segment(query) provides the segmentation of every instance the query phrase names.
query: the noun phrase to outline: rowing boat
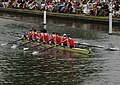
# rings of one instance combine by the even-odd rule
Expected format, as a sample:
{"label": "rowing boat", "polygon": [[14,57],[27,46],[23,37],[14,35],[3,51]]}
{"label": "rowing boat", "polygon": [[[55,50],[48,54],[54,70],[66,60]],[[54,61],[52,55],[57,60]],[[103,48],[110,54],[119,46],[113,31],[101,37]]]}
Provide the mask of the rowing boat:
{"label": "rowing boat", "polygon": [[[39,44],[41,45],[39,46],[43,46],[49,48],[51,47],[52,48],[61,50],[66,51],[77,53],[84,54],[84,55],[88,55],[90,53],[89,50],[81,48],[78,48],[74,47],[76,48],[71,48],[59,45],[55,46],[55,45],[46,44],[42,44],[38,43],[39,42],[31,42],[31,44],[35,45],[39,45]],[[22,41],[23,44],[26,43],[26,42],[27,41],[23,42],[25,41]],[[27,43],[28,42],[29,42],[28,40]]]}
{"label": "rowing boat", "polygon": [[[59,45],[60,46],[55,46],[52,48],[59,49],[65,51],[73,52],[77,53],[84,54],[86,55],[90,53],[87,49],[79,48],[72,48],[66,47]],[[44,46],[49,47],[53,47],[51,45],[47,44],[41,44]]]}

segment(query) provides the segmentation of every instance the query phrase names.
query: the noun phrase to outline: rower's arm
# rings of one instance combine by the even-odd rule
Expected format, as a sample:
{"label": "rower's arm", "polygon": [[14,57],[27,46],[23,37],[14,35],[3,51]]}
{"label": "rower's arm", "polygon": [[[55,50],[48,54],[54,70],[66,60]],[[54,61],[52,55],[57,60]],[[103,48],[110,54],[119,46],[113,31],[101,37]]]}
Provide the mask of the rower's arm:
{"label": "rower's arm", "polygon": [[67,41],[68,39],[64,40],[60,42],[63,43]]}
{"label": "rower's arm", "polygon": [[38,38],[40,39],[44,38],[43,37],[43,35]]}

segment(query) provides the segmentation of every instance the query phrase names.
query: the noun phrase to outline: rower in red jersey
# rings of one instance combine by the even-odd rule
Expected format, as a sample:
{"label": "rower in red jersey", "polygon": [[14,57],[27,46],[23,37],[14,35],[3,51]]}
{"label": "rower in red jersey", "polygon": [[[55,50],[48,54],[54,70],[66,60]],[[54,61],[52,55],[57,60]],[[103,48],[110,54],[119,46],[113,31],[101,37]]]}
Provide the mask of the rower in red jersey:
{"label": "rower in red jersey", "polygon": [[33,39],[34,41],[38,39],[38,32],[37,34],[36,29],[34,29],[33,34]]}
{"label": "rower in red jersey", "polygon": [[46,29],[42,29],[40,33],[39,34],[39,41],[42,42],[48,43],[48,41],[49,37]]}
{"label": "rower in red jersey", "polygon": [[34,40],[32,39],[33,33],[32,32],[32,28],[30,28],[27,34],[28,40]]}
{"label": "rower in red jersey", "polygon": [[56,44],[55,40],[56,36],[55,32],[52,32],[52,33],[49,38],[50,44]]}
{"label": "rower in red jersey", "polygon": [[61,39],[61,43],[64,45],[62,46],[67,46],[67,40],[68,38],[66,34],[63,34],[63,37]]}
{"label": "rower in red jersey", "polygon": [[71,35],[68,35],[68,37],[67,41],[68,39],[67,43],[68,41],[67,46],[69,46],[71,48],[75,47],[74,46],[74,39],[69,36]]}
{"label": "rower in red jersey", "polygon": [[53,32],[50,36],[50,40],[49,38],[51,44],[60,44],[61,40],[60,35],[59,37],[58,33]]}
{"label": "rower in red jersey", "polygon": [[46,29],[43,29],[43,42],[48,43],[49,37]]}
{"label": "rower in red jersey", "polygon": [[39,34],[38,33],[39,39],[40,44],[42,41],[43,43],[43,37],[44,35],[43,30],[42,28]]}
{"label": "rower in red jersey", "polygon": [[56,44],[60,44],[61,42],[61,38],[58,34],[57,32],[56,34],[56,39],[55,37],[56,43]]}

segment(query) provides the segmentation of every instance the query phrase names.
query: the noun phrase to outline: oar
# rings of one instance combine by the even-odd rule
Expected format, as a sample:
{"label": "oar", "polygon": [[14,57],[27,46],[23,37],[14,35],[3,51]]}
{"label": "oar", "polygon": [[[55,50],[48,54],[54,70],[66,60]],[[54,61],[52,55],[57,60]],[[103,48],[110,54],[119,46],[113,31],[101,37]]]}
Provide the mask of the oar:
{"label": "oar", "polygon": [[106,50],[113,51],[119,51],[119,48],[113,47],[107,47],[100,45],[91,45],[87,43],[76,43],[76,45],[82,45],[90,47],[102,48]]}
{"label": "oar", "polygon": [[[30,48],[35,48],[43,44],[44,42],[41,43]],[[29,50],[28,46],[27,48],[23,48],[24,51]]]}
{"label": "oar", "polygon": [[[35,48],[39,46],[40,46],[46,42],[42,42],[40,43],[37,45],[36,45],[33,47],[31,48]],[[47,43],[52,40],[55,38],[53,38],[49,40],[45,43]],[[24,51],[30,49],[28,48],[23,48]]]}
{"label": "oar", "polygon": [[[51,49],[55,47],[55,46],[59,46],[62,42],[60,44],[54,45],[48,48],[43,49],[45,50],[43,50],[39,52],[43,52],[49,49]],[[31,54],[35,55],[39,53],[38,51],[31,52],[33,53]]]}
{"label": "oar", "polygon": [[27,41],[27,42],[19,45],[18,47],[21,47],[26,45],[27,44],[31,43],[33,41]]}
{"label": "oar", "polygon": [[[66,42],[64,41],[62,42],[59,43],[59,44],[51,46],[52,47],[46,48],[40,52],[46,51],[46,50],[54,48],[55,46],[59,46],[61,43]],[[33,53],[32,52],[32,54],[33,54]]]}
{"label": "oar", "polygon": [[[56,45],[54,45],[50,47],[43,50],[42,51],[42,52],[47,50],[50,49],[55,48],[53,47],[58,46],[62,43],[66,42],[66,40],[63,41]],[[37,55],[36,54],[40,52],[36,51],[38,52],[35,51],[31,54],[35,55],[33,54]],[[54,39],[54,38],[53,37],[53,39]]]}
{"label": "oar", "polygon": [[39,46],[40,46],[46,42],[43,42],[39,43],[39,44],[34,46],[33,48],[35,48]]}
{"label": "oar", "polygon": [[[33,47],[37,47],[45,43],[45,42],[43,42],[39,44]],[[54,39],[54,38],[51,39],[46,42],[47,43],[50,41]]]}
{"label": "oar", "polygon": [[50,47],[43,50],[42,51],[42,52],[47,50],[50,49],[54,48],[56,45],[54,45]]}
{"label": "oar", "polygon": [[[55,44],[54,46],[48,47],[50,48],[45,48],[44,50],[40,51],[41,52],[43,52],[56,46]],[[34,55],[37,55],[39,52],[39,51],[35,51],[31,53]]]}
{"label": "oar", "polygon": [[3,46],[15,43],[16,42],[21,40],[23,39],[19,39],[12,42],[6,43],[1,44],[1,46]]}
{"label": "oar", "polygon": [[50,47],[43,50],[41,51],[43,51],[54,48],[56,46],[58,46],[67,41],[68,40],[65,40],[63,41],[58,44],[56,44]]}

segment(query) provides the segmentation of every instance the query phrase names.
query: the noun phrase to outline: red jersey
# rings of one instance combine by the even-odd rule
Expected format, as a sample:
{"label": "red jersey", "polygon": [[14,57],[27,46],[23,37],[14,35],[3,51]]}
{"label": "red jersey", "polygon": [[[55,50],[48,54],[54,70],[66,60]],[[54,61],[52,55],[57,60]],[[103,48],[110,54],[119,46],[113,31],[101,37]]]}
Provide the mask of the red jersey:
{"label": "red jersey", "polygon": [[32,40],[32,34],[33,36],[32,31],[29,31],[27,35],[28,35],[29,40]]}
{"label": "red jersey", "polygon": [[74,46],[74,42],[73,38],[70,38],[69,36],[68,41],[69,46]]}
{"label": "red jersey", "polygon": [[[63,42],[64,45],[67,45],[67,37],[62,37],[61,42]],[[66,40],[66,41],[65,40]],[[65,41],[65,42],[64,41]]]}
{"label": "red jersey", "polygon": [[48,33],[43,33],[43,38],[44,42],[48,43],[49,38]]}
{"label": "red jersey", "polygon": [[56,39],[54,40],[56,40],[56,44],[60,44],[61,43],[61,39],[59,35],[56,35]]}
{"label": "red jersey", "polygon": [[33,34],[34,39],[36,40],[38,36],[38,34],[39,33],[35,32]]}
{"label": "red jersey", "polygon": [[43,42],[44,33],[39,33],[39,41],[42,42]]}
{"label": "red jersey", "polygon": [[50,38],[51,44],[55,44],[55,40],[56,34],[52,34],[51,36],[50,34]]}

